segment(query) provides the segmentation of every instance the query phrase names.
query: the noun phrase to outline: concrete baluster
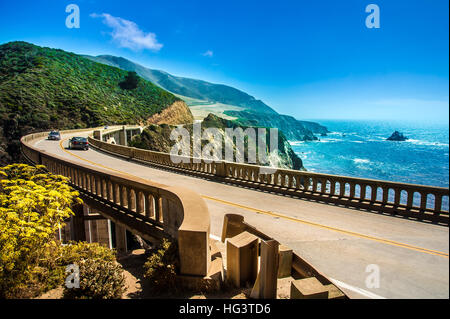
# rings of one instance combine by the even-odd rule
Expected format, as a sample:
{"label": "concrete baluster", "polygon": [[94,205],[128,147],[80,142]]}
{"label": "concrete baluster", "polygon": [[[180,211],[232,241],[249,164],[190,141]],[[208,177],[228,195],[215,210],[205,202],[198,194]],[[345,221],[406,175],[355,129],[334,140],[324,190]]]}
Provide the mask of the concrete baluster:
{"label": "concrete baluster", "polygon": [[355,197],[355,192],[356,184],[353,182],[348,183],[350,184],[350,191],[349,198],[354,199]]}
{"label": "concrete baluster", "polygon": [[134,189],[127,187],[127,197],[128,209],[134,211],[135,211],[136,207],[136,201]]}
{"label": "concrete baluster", "polygon": [[438,215],[442,208],[442,195],[438,194],[434,194],[435,196],[435,201],[434,210],[436,216],[436,214]]}
{"label": "concrete baluster", "polygon": [[376,202],[377,198],[377,189],[378,189],[377,185],[372,184],[371,187],[371,199],[370,197],[371,202]]}
{"label": "concrete baluster", "polygon": [[150,218],[154,218],[154,207],[153,196],[150,194],[146,193],[145,196],[146,203],[145,206],[146,217]]}
{"label": "concrete baluster", "polygon": [[127,205],[127,195],[126,191],[127,191],[125,186],[121,185],[119,185],[120,187],[120,204],[122,207],[126,207]]}
{"label": "concrete baluster", "polygon": [[140,191],[136,191],[136,212],[139,214],[143,214],[144,212],[144,196],[142,192]]}
{"label": "concrete baluster", "polygon": [[414,193],[412,190],[407,190],[407,203],[406,205],[408,209],[411,209],[413,205],[413,201]]}
{"label": "concrete baluster", "polygon": [[423,192],[420,192],[421,198],[420,207],[421,211],[425,211],[427,207],[427,193]]}
{"label": "concrete baluster", "polygon": [[399,188],[395,188],[394,190],[395,194],[394,195],[395,197],[394,202],[394,206],[397,207],[400,205],[401,194],[401,190]]}
{"label": "concrete baluster", "polygon": [[383,186],[382,189],[383,193],[382,200],[383,205],[386,205],[388,203],[388,199],[389,189],[385,186]]}
{"label": "concrete baluster", "polygon": [[116,250],[120,253],[126,253],[127,251],[127,244],[126,231],[125,227],[121,226],[116,223],[115,226]]}

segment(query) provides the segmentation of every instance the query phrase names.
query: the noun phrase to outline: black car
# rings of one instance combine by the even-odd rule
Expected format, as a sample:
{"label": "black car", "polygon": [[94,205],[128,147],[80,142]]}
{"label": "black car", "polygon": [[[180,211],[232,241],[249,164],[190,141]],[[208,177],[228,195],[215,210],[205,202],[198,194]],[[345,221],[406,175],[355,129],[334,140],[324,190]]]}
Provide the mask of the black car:
{"label": "black car", "polygon": [[69,149],[77,149],[88,150],[89,148],[89,144],[87,138],[81,137],[72,137],[69,141]]}
{"label": "black car", "polygon": [[48,136],[48,140],[60,140],[61,138],[60,132],[56,131],[51,131]]}

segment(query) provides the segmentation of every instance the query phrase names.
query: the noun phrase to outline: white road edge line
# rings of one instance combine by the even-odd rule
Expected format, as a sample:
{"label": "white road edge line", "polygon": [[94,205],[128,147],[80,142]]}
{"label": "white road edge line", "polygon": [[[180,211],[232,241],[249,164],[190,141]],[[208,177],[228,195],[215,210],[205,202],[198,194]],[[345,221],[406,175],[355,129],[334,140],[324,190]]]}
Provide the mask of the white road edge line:
{"label": "white road edge line", "polygon": [[345,283],[332,278],[329,278],[335,285],[340,287],[357,293],[372,299],[387,299],[387,298],[376,294],[357,287],[355,287]]}

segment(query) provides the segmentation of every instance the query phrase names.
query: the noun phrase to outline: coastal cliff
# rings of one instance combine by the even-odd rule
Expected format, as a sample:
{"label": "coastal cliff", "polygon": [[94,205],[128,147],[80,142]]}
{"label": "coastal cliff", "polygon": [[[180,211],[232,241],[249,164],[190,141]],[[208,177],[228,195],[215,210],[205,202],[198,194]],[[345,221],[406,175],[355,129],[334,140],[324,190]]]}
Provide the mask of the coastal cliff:
{"label": "coastal cliff", "polygon": [[[139,148],[162,152],[169,153],[175,142],[170,139],[171,131],[177,127],[175,125],[163,124],[159,125],[153,124],[148,127],[139,135],[135,136],[128,145]],[[266,128],[266,141],[267,149],[263,151],[266,153],[269,163],[262,163],[257,159],[256,163],[249,163],[252,164],[267,166],[267,165],[298,170],[304,169],[302,160],[295,154],[286,138],[282,132],[278,130],[278,148],[275,152],[269,153],[268,149],[269,145],[269,129]],[[245,131],[249,126],[243,126],[234,121],[224,119],[210,113],[201,124],[202,133],[206,128],[218,128],[221,135],[220,141],[208,140],[210,141],[202,140],[201,144],[203,148],[207,144],[219,146],[216,144],[221,142],[222,158],[224,158],[225,152],[224,142],[226,138],[225,129],[229,128],[233,129],[240,128]],[[246,137],[244,141],[244,154],[239,153],[238,149],[234,148],[234,156],[240,155],[244,158],[244,162],[248,163],[248,144],[254,141],[257,146],[257,141],[249,140],[252,137]],[[193,125],[190,124],[182,126],[190,133],[191,139],[190,147],[192,155],[192,147]],[[257,152],[262,151],[257,148]]]}
{"label": "coastal cliff", "polygon": [[165,109],[161,112],[155,114],[146,121],[147,125],[154,124],[172,124],[170,125],[188,124],[193,123],[194,119],[193,115],[188,107],[185,102],[181,101],[175,101],[172,105]]}

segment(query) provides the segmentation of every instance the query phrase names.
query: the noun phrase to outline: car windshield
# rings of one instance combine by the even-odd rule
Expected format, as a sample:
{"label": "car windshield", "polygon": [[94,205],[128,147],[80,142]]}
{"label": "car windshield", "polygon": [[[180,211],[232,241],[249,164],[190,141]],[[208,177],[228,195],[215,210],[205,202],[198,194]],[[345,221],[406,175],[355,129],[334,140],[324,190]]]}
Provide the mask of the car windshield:
{"label": "car windshield", "polygon": [[59,135],[59,132],[55,131],[53,131],[49,133],[51,134],[49,135]]}
{"label": "car windshield", "polygon": [[86,138],[80,137],[75,137],[71,140],[79,142],[86,142],[87,140]]}

